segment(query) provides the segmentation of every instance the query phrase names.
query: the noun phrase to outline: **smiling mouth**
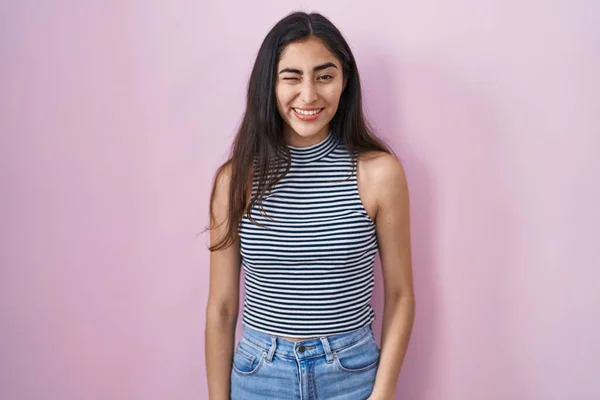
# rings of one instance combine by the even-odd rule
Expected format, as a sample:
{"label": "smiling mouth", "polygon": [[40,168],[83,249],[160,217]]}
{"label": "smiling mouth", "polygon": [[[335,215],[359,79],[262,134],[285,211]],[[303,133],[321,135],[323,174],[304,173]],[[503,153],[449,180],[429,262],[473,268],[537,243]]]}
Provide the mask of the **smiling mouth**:
{"label": "smiling mouth", "polygon": [[311,116],[319,114],[324,108],[317,109],[313,110],[304,110],[296,108],[292,108],[297,114],[305,116]]}

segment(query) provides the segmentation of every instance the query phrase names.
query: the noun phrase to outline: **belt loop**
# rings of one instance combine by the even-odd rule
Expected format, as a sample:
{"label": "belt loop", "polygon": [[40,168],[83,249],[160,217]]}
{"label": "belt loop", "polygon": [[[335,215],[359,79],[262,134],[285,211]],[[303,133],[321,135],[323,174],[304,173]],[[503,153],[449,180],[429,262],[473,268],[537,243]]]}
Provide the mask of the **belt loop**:
{"label": "belt loop", "polygon": [[322,344],[325,351],[326,359],[327,363],[332,363],[333,361],[333,357],[331,349],[329,345],[329,341],[328,341],[327,337],[324,336],[320,338]]}
{"label": "belt loop", "polygon": [[268,353],[266,360],[267,362],[271,363],[277,346],[276,343],[276,338],[275,336],[271,336],[271,346]]}

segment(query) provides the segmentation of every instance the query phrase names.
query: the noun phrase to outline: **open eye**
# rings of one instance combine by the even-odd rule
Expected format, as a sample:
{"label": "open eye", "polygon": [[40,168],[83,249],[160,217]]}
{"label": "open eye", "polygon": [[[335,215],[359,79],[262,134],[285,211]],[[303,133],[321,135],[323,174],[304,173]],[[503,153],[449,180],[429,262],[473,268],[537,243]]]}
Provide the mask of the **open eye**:
{"label": "open eye", "polygon": [[333,77],[333,76],[326,74],[321,76],[317,79],[324,81],[328,81],[334,78]]}

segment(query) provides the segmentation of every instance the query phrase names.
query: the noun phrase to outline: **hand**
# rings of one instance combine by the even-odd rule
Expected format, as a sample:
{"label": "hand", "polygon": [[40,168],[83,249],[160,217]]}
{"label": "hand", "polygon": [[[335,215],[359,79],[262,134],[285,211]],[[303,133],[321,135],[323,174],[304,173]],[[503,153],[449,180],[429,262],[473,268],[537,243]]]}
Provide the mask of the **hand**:
{"label": "hand", "polygon": [[395,396],[394,394],[386,395],[382,395],[373,393],[366,399],[369,400],[395,400]]}

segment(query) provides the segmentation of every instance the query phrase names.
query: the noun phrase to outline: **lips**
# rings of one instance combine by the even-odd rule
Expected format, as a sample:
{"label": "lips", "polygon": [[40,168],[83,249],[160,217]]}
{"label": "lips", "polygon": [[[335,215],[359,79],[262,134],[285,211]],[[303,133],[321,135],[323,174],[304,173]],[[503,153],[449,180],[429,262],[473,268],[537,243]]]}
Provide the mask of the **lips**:
{"label": "lips", "polygon": [[313,108],[309,109],[303,108],[305,109],[297,108],[291,108],[295,111],[294,112],[300,115],[307,116],[311,116],[319,114],[323,109],[324,108]]}
{"label": "lips", "polygon": [[317,120],[320,116],[323,110],[323,108],[314,109],[310,110],[294,108],[292,108],[294,116],[299,120],[305,122],[311,122]]}

